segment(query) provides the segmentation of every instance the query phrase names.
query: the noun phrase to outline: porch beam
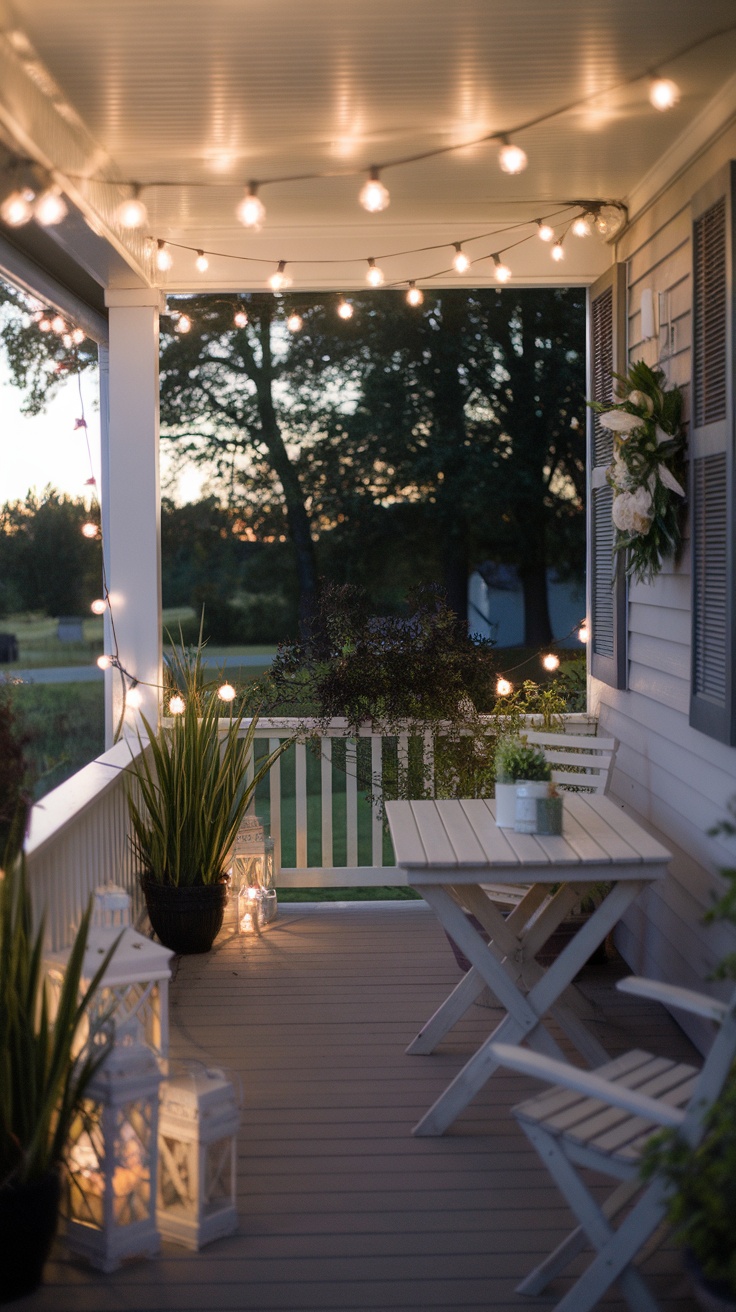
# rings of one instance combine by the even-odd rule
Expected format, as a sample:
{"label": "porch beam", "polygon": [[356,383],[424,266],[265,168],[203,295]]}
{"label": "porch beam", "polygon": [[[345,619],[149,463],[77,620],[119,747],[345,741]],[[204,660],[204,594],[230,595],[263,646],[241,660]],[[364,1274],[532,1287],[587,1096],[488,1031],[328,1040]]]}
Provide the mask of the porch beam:
{"label": "porch beam", "polygon": [[108,326],[106,317],[65,286],[7,239],[4,235],[0,234],[0,275],[20,290],[51,305],[81,328],[91,340],[102,346],[108,344]]}
{"label": "porch beam", "polygon": [[[160,536],[159,425],[159,315],[162,308],[162,295],[151,288],[105,293],[109,314],[109,348],[100,350],[102,478],[101,501],[106,574],[110,603],[105,619],[105,651],[117,652],[121,665],[140,682],[141,710],[152,723],[157,722],[162,668]],[[105,671],[106,743],[109,748],[122,715],[125,736],[134,735],[140,721],[138,713],[128,705],[124,715],[122,683],[116,670]]]}

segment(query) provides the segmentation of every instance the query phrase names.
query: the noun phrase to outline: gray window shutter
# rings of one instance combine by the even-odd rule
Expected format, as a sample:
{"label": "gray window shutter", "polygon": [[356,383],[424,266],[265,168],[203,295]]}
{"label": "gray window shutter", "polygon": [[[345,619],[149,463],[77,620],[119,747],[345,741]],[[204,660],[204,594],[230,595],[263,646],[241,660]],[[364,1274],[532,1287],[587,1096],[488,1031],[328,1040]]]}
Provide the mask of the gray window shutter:
{"label": "gray window shutter", "polygon": [[734,587],[734,473],[733,354],[734,193],[736,166],[732,163],[695,197],[693,203],[693,333],[692,378],[693,413],[690,437],[690,490],[692,573],[692,656],[690,722],[699,731],[728,744],[736,744],[733,662],[736,657]]}
{"label": "gray window shutter", "polygon": [[[601,426],[593,411],[588,411],[588,616],[591,630],[590,649],[590,668],[594,677],[616,688],[626,688],[626,633],[627,629],[626,582],[622,568],[614,584],[612,491],[605,481],[604,470],[613,457],[613,434]],[[589,293],[589,334],[588,397],[606,405],[614,401],[613,372],[625,372],[625,306],[626,288],[625,265],[614,266],[593,285]]]}

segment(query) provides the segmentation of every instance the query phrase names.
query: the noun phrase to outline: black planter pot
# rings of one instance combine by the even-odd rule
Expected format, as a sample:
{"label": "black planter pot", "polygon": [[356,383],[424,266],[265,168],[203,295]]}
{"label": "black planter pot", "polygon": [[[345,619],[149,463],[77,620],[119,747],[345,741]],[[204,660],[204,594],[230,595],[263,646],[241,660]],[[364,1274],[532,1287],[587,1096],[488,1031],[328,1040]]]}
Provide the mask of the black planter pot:
{"label": "black planter pot", "polygon": [[696,1300],[703,1312],[736,1312],[736,1299],[725,1282],[709,1280],[704,1274],[697,1259],[689,1249],[684,1249],[684,1264],[691,1279]]}
{"label": "black planter pot", "polygon": [[8,1303],[34,1291],[41,1283],[44,1266],[48,1258],[57,1228],[60,1196],[60,1178],[57,1171],[53,1170],[28,1183],[6,1185],[0,1188],[0,1304]]}
{"label": "black planter pot", "polygon": [[195,954],[209,951],[222,926],[228,895],[228,885],[225,881],[215,884],[178,887],[160,884],[144,874],[140,881],[152,927],[163,945],[179,954]]}

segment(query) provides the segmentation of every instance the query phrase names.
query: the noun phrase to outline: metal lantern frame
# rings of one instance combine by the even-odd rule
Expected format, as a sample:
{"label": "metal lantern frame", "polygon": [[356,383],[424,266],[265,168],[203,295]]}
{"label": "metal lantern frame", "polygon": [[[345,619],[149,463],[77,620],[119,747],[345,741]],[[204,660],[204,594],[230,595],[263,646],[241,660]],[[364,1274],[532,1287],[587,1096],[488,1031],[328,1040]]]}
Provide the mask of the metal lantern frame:
{"label": "metal lantern frame", "polygon": [[192,1063],[189,1069],[170,1078],[162,1087],[159,1126],[159,1173],[157,1219],[161,1235],[195,1251],[205,1244],[233,1233],[237,1229],[236,1184],[237,1135],[240,1115],[233,1085],[223,1070]]}
{"label": "metal lantern frame", "polygon": [[242,822],[234,843],[232,858],[232,883],[236,908],[236,925],[239,934],[258,933],[276,918],[278,907],[275,886],[275,847],[273,839],[266,833],[265,827],[256,815],[247,815]]}

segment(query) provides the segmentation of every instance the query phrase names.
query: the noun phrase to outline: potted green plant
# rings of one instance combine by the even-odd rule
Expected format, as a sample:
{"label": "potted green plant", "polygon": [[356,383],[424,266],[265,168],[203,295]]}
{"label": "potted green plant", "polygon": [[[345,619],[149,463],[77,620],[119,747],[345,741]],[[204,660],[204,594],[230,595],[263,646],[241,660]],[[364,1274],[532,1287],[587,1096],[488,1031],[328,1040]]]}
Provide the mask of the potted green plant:
{"label": "potted green plant", "polygon": [[[44,923],[34,932],[34,916],[23,857],[11,853],[0,876],[0,1304],[21,1297],[37,1287],[56,1232],[60,1194],[60,1168],[71,1123],[81,1108],[86,1086],[106,1053],[106,1046],[98,1041],[105,1017],[90,1022],[85,1011],[115,948],[106,954],[93,980],[80,992],[82,966],[92,904],[83,915],[52,1017],[44,967]],[[77,1055],[82,1023],[94,1025],[81,1054]]]}
{"label": "potted green plant", "polygon": [[170,715],[157,730],[142,716],[149,743],[139,740],[140,751],[129,767],[128,804],[134,837],[133,844],[140,866],[140,879],[151,923],[161,942],[178,953],[208,952],[221,926],[228,895],[227,874],[228,860],[238,828],[257,787],[290,740],[285,740],[250,774],[258,715],[254,714],[245,726],[245,708],[221,721],[225,705],[215,683],[205,681],[199,646],[191,657],[174,651],[171,663],[174,696],[167,702]]}
{"label": "potted green plant", "polygon": [[516,792],[518,784],[540,783],[545,785],[539,794],[543,797],[548,793],[551,776],[551,768],[541,750],[526,743],[521,735],[504,735],[498,739],[494,760],[496,783],[496,821],[499,826],[513,828],[516,820]]}

